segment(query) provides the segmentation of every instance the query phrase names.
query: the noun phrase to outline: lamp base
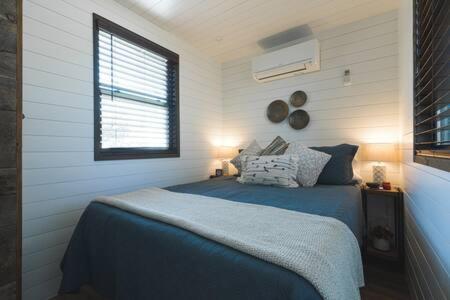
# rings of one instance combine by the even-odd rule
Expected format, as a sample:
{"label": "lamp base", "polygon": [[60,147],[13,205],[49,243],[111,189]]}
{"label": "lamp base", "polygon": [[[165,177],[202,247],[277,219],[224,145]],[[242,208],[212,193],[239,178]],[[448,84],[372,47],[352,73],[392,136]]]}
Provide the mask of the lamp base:
{"label": "lamp base", "polygon": [[229,176],[229,165],[228,161],[224,160],[222,161],[222,165],[223,175],[225,176]]}
{"label": "lamp base", "polygon": [[386,167],[381,165],[377,165],[373,166],[373,181],[380,184],[385,181],[386,175]]}

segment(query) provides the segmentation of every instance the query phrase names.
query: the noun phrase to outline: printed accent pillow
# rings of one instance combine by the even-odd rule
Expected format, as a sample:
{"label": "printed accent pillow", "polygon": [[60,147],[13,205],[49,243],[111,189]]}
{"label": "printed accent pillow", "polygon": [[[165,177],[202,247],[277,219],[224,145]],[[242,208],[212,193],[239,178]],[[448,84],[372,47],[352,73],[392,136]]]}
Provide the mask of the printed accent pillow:
{"label": "printed accent pillow", "polygon": [[272,155],[280,155],[284,154],[285,150],[286,150],[289,144],[283,139],[279,136],[277,136],[260,154],[261,156]]}
{"label": "printed accent pillow", "polygon": [[298,187],[298,184],[296,180],[298,167],[298,156],[291,156],[283,155],[281,156],[243,156],[242,163],[243,166],[241,175],[238,179],[238,182],[245,184],[256,184],[269,185],[290,188]]}
{"label": "printed accent pillow", "polygon": [[318,151],[310,149],[307,147],[302,145],[296,142],[290,144],[285,153],[285,155],[298,155],[299,158],[298,167],[297,179],[300,184],[305,187],[312,187],[316,184],[319,177],[327,163],[331,159],[331,155]]}
{"label": "printed accent pillow", "polygon": [[249,155],[253,155],[257,156],[261,154],[262,149],[255,139],[254,139],[246,149],[245,149],[230,161],[235,167],[238,171],[240,173],[241,173],[242,165],[241,161],[243,156]]}

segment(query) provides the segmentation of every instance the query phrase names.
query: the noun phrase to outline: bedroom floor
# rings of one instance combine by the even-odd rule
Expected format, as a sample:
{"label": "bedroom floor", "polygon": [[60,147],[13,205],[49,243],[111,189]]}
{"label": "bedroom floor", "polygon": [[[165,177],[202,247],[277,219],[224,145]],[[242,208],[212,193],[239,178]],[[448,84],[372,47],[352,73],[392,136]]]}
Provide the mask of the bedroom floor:
{"label": "bedroom floor", "polygon": [[401,273],[393,271],[389,271],[376,265],[370,264],[365,265],[365,274],[366,286],[361,291],[362,300],[403,300],[412,299],[410,296],[407,283],[405,279],[405,275]]}
{"label": "bedroom floor", "polygon": [[[411,299],[408,290],[404,275],[397,272],[386,271],[386,270],[374,265],[365,265],[365,272],[366,286],[361,291],[362,300],[404,300]],[[76,295],[64,295],[58,296],[50,300],[104,300],[96,294],[93,290],[88,287],[83,287],[81,293]]]}

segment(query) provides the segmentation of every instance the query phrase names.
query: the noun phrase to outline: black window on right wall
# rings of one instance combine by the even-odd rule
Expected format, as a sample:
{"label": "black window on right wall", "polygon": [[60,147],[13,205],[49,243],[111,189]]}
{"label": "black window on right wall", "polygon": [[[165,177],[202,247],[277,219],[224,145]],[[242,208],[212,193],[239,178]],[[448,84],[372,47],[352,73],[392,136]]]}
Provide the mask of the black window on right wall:
{"label": "black window on right wall", "polygon": [[450,43],[450,0],[415,0],[414,19],[414,161],[426,165],[440,169],[450,171]]}

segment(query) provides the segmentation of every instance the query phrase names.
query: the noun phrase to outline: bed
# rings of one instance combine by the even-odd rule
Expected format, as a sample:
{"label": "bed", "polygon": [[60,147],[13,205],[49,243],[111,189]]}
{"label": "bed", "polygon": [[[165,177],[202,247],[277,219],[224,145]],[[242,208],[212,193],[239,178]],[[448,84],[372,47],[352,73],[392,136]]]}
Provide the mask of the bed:
{"label": "bed", "polygon": [[[322,299],[321,295],[308,280],[289,270],[234,249],[181,228],[134,214],[102,203],[92,202],[87,208],[79,222],[67,250],[62,263],[63,278],[59,293],[75,293],[84,285],[89,285],[99,294],[108,299]],[[362,234],[362,212],[359,186],[350,185],[335,186],[327,185],[318,185],[313,188],[301,188],[289,189],[266,186],[238,184],[234,177],[222,177],[200,182],[169,187],[165,189],[174,192],[201,195],[220,198],[238,202],[251,203],[335,218],[346,224],[360,243]]]}

